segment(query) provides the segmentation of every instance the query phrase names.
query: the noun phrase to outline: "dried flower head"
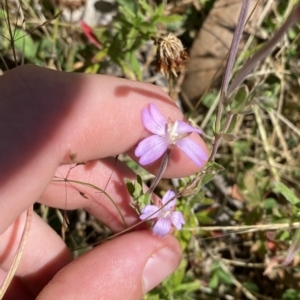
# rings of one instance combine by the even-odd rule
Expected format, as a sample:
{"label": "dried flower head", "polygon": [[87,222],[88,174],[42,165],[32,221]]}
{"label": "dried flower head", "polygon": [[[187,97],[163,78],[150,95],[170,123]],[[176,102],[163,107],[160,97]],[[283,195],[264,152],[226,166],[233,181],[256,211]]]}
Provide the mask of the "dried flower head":
{"label": "dried flower head", "polygon": [[157,69],[168,78],[171,72],[176,78],[178,73],[185,69],[185,64],[188,60],[188,55],[183,46],[182,42],[174,34],[170,33],[154,39],[154,44],[157,45],[156,60]]}
{"label": "dried flower head", "polygon": [[67,9],[71,11],[74,11],[81,8],[82,7],[86,4],[86,0],[54,0],[55,3],[58,4],[61,9]]}

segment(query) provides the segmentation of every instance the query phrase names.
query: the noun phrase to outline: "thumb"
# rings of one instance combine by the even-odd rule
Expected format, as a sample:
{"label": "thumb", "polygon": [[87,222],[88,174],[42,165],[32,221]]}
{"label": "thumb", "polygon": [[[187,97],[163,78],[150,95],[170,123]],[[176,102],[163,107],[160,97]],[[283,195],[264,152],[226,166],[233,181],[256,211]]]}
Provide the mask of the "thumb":
{"label": "thumb", "polygon": [[68,265],[59,272],[54,277],[39,295],[37,299],[41,300],[54,299],[108,299],[113,300],[126,299],[140,299],[147,292],[156,286],[176,269],[180,262],[181,258],[181,249],[177,240],[173,236],[168,235],[163,238],[153,236],[149,230],[143,231],[132,232],[109,241],[95,248],[81,256]]}

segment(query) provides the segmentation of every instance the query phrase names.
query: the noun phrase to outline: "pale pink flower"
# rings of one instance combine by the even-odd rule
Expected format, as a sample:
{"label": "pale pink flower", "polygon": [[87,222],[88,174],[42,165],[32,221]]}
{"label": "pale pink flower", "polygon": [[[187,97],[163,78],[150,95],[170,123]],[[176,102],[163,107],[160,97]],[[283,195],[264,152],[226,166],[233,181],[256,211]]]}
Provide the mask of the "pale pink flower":
{"label": "pale pink flower", "polygon": [[175,122],[168,122],[166,118],[160,113],[155,104],[151,103],[148,110],[148,108],[143,109],[142,114],[142,120],[144,125],[153,135],[142,140],[138,145],[135,151],[135,156],[140,157],[139,162],[142,165],[146,165],[151,163],[158,159],[169,149],[175,146],[179,148],[193,161],[198,165],[202,167],[208,159],[207,154],[201,146],[188,137],[189,134],[193,132],[202,133],[202,131],[193,127],[185,122],[177,119]]}
{"label": "pale pink flower", "polygon": [[[173,225],[179,231],[185,223],[182,213],[174,210],[176,205],[175,192],[168,190],[161,200],[162,206],[160,207],[153,205],[147,205],[142,209],[140,217],[141,220],[152,219],[157,219],[155,224],[153,228],[153,234],[162,237],[167,234],[170,230]],[[174,199],[170,201],[173,197]]]}

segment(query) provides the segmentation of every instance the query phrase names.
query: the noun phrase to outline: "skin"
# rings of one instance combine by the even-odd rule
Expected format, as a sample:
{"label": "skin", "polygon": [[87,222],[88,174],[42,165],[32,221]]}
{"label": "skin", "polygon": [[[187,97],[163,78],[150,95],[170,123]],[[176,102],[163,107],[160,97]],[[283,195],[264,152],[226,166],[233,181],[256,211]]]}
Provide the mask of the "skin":
{"label": "skin", "polygon": [[[141,111],[151,103],[155,103],[164,116],[172,120],[183,119],[182,114],[167,95],[159,88],[153,85],[100,75],[74,74],[55,71],[32,66],[23,66],[8,72],[0,78],[0,137],[0,163],[2,171],[0,177],[0,281],[4,280],[20,241],[26,218],[26,210],[36,201],[54,207],[65,209],[74,209],[83,208],[100,220],[115,232],[123,230],[124,224],[114,206],[104,195],[81,185],[79,190],[87,194],[88,199],[81,196],[71,187],[62,183],[51,183],[54,175],[65,176],[73,163],[80,162],[88,162],[73,169],[68,178],[91,183],[103,188],[107,185],[106,191],[119,206],[128,225],[136,224],[139,220],[137,214],[130,206],[130,200],[125,184],[125,179],[135,180],[135,174],[120,162],[115,163],[113,157],[121,153],[128,153],[134,160],[134,149],[140,140],[150,135],[142,124]],[[182,253],[178,242],[171,234],[161,238],[155,236],[142,224],[133,231],[101,244],[74,260],[62,240],[38,215],[34,213],[26,246],[15,277],[4,299],[108,299],[139,299],[173,272],[180,262]],[[178,149],[173,149],[164,178],[187,176],[199,171],[198,167]],[[160,161],[145,167],[151,173],[156,174]],[[203,140],[195,133],[190,136],[208,151]]]}

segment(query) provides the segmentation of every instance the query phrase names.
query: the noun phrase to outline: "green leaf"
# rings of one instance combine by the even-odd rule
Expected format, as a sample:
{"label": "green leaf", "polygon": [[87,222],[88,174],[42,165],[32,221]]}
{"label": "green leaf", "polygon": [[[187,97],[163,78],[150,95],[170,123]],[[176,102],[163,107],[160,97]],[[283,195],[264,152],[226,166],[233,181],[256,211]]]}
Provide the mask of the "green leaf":
{"label": "green leaf", "polygon": [[208,212],[204,211],[205,212],[199,212],[195,214],[196,217],[198,221],[201,225],[210,225],[215,223],[215,221],[211,218],[208,216]]}
{"label": "green leaf", "polygon": [[231,122],[227,131],[225,132],[228,134],[232,133],[232,132],[234,129],[237,122],[237,118],[238,116],[236,113],[232,118]]}
{"label": "green leaf", "polygon": [[133,192],[134,199],[136,199],[143,195],[143,189],[142,182],[139,180],[141,179],[138,175],[138,177],[134,184],[134,194]]}
{"label": "green leaf", "polygon": [[33,40],[30,35],[28,35],[25,31],[21,30],[19,30],[15,37],[15,41],[14,44],[16,48],[17,49],[24,54],[25,57],[30,60],[35,58],[37,50],[37,46]]}
{"label": "green leaf", "polygon": [[296,196],[292,190],[282,183],[280,182],[274,182],[274,192],[278,192],[282,194],[286,199],[289,202],[293,205],[296,205],[300,203],[300,199]]}
{"label": "green leaf", "polygon": [[84,73],[91,74],[97,74],[99,70],[99,64],[97,63],[93,63],[95,64],[91,64],[86,67]]}
{"label": "green leaf", "polygon": [[258,293],[259,291],[259,286],[253,282],[249,281],[245,282],[243,282],[243,285],[247,290],[252,291]]}
{"label": "green leaf", "polygon": [[137,183],[142,187],[143,186],[143,182],[141,176],[139,175],[137,175]]}
{"label": "green leaf", "polygon": [[286,265],[291,263],[292,262],[299,251],[300,249],[300,230],[298,229],[295,234],[293,238],[292,242],[288,250],[284,263]]}
{"label": "green leaf", "polygon": [[203,179],[201,181],[201,185],[204,185],[211,181],[215,176],[215,174],[213,173],[206,173],[203,177]]}
{"label": "green leaf", "polygon": [[126,186],[129,193],[133,198],[133,194],[135,190],[135,188],[133,184],[130,180],[129,180],[124,181],[126,182]]}
{"label": "green leaf", "polygon": [[161,16],[162,15],[164,11],[164,6],[162,2],[157,8],[156,13],[157,16]]}
{"label": "green leaf", "polygon": [[108,54],[108,49],[106,49],[108,48],[104,49],[100,51],[94,56],[92,60],[93,60],[94,63],[97,63],[103,60]]}
{"label": "green leaf", "polygon": [[188,265],[187,259],[182,259],[179,266],[174,273],[170,276],[169,280],[172,282],[172,286],[175,287],[179,285],[180,285],[184,278],[187,265]]}
{"label": "green leaf", "polygon": [[128,64],[123,61],[124,60],[118,59],[120,60],[117,60],[119,65],[120,65],[126,77],[131,80],[136,80],[136,77],[133,71],[128,65]]}
{"label": "green leaf", "polygon": [[131,29],[126,36],[126,49],[124,50],[128,50],[132,48],[135,43],[137,38],[139,34],[138,30],[133,27]]}
{"label": "green leaf", "polygon": [[137,174],[137,179],[133,184],[130,180],[126,180],[126,186],[128,191],[132,198],[136,199],[143,195],[143,185],[141,177],[138,175]]}
{"label": "green leaf", "polygon": [[146,1],[142,0],[140,0],[139,3],[142,8],[152,16],[154,13],[153,9],[152,8]]}
{"label": "green leaf", "polygon": [[138,81],[142,81],[142,69],[140,63],[137,58],[135,54],[134,53],[130,53],[129,55],[130,63],[131,66],[133,71],[135,74]]}
{"label": "green leaf", "polygon": [[156,31],[156,30],[155,26],[152,25],[154,24],[147,22],[142,22],[139,26],[140,31],[144,34],[151,35],[151,34],[154,35]]}
{"label": "green leaf", "polygon": [[212,171],[216,173],[217,173],[224,170],[224,167],[221,165],[215,162],[209,162],[207,165],[207,169],[210,171]]}
{"label": "green leaf", "polygon": [[273,209],[274,208],[278,205],[276,200],[273,198],[266,198],[263,203],[263,205],[264,209],[269,210]]}
{"label": "green leaf", "polygon": [[229,111],[235,114],[240,112],[247,106],[248,102],[247,100],[249,95],[249,91],[247,86],[246,85],[242,85],[241,87],[234,92],[229,101],[230,105]]}
{"label": "green leaf", "polygon": [[212,289],[216,289],[219,285],[219,277],[217,273],[215,272],[211,278],[210,282],[209,283],[209,287]]}
{"label": "green leaf", "polygon": [[[183,283],[173,288],[174,292],[174,293],[178,293],[182,292],[186,294],[195,291],[199,291],[199,289],[201,286],[201,282],[198,280],[194,280],[193,282]],[[188,300],[192,300],[196,298],[183,298],[181,299]],[[174,298],[177,299],[179,298]]]}
{"label": "green leaf", "polygon": [[221,134],[222,137],[225,141],[230,142],[234,141],[238,138],[235,134],[221,133]]}
{"label": "green leaf", "polygon": [[294,289],[290,288],[285,290],[282,296],[282,300],[291,300],[300,299],[300,292]]}
{"label": "green leaf", "polygon": [[221,269],[220,270],[219,269],[217,273],[218,275],[220,280],[227,285],[229,285],[233,284],[233,279],[231,274],[227,273]]}
{"label": "green leaf", "polygon": [[246,225],[255,224],[255,223],[260,221],[262,217],[263,213],[262,208],[258,205],[253,208],[253,209],[248,212],[244,220]]}
{"label": "green leaf", "polygon": [[117,1],[119,4],[119,10],[122,10],[125,14],[127,13],[134,17],[137,15],[138,9],[138,1],[126,0],[117,0]]}
{"label": "green leaf", "polygon": [[205,174],[202,179],[201,181],[201,185],[204,185],[210,181],[215,175],[224,170],[224,167],[220,165],[215,162],[210,162],[206,165],[205,170]]}
{"label": "green leaf", "polygon": [[241,156],[245,156],[249,155],[249,153],[251,146],[251,142],[249,141],[244,141],[238,140],[240,141],[236,141],[233,145],[233,151],[235,156],[237,157]]}
{"label": "green leaf", "polygon": [[205,94],[202,98],[202,104],[208,108],[211,108],[214,104],[216,100],[216,98],[219,96],[215,93],[209,93]]}
{"label": "green leaf", "polygon": [[279,239],[281,241],[286,241],[290,239],[290,232],[286,231],[284,231],[280,234]]}

